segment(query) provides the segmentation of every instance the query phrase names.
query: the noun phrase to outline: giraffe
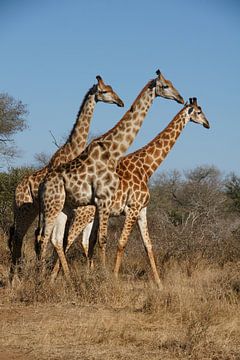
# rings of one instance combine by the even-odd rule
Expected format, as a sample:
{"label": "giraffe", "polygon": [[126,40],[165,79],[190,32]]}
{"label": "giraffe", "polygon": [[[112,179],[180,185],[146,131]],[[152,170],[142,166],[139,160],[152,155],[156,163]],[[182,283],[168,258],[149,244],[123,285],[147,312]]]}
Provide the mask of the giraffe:
{"label": "giraffe", "polygon": [[[165,79],[161,72],[157,70],[157,77],[146,84],[137,97],[130,108],[114,127],[100,137],[92,141],[82,154],[69,163],[65,164],[49,173],[46,178],[40,190],[39,234],[37,237],[38,251],[43,265],[46,259],[46,249],[52,233],[54,225],[61,210],[71,218],[73,209],[82,206],[91,205],[96,205],[95,220],[95,227],[98,228],[98,239],[101,251],[101,257],[103,266],[105,267],[105,255],[108,217],[114,193],[117,188],[119,178],[116,172],[117,162],[133,141],[139,130],[147,113],[155,98],[159,96],[174,100],[180,103],[185,101],[174,87],[170,81]],[[56,250],[65,274],[67,278],[70,278],[69,270],[62,246],[56,246],[56,240],[53,236],[51,240]]]}
{"label": "giraffe", "polygon": [[32,174],[23,178],[21,182],[17,186],[15,191],[14,206],[14,224],[10,229],[9,245],[12,257],[12,272],[21,257],[21,252],[23,239],[28,229],[38,215],[38,190],[40,184],[51,169],[70,161],[79,155],[83,150],[85,148],[89,131],[90,122],[97,102],[103,102],[116,105],[123,107],[124,105],[122,101],[110,85],[105,84],[101,76],[96,75],[97,84],[94,84],[86,93],[79,110],[74,125],[68,138],[64,145],[58,149],[51,159],[48,165],[41,169],[36,171]]}
{"label": "giraffe", "polygon": [[[171,150],[186,124],[190,121],[200,124],[209,129],[209,123],[197,102],[197,98],[190,98],[190,103],[185,105],[181,111],[177,114],[164,130],[157,135],[154,139],[142,148],[128,155],[121,158],[117,167],[117,173],[120,179],[117,191],[115,193],[110,213],[110,216],[116,216],[125,215],[125,220],[123,229],[118,243],[118,247],[114,272],[117,278],[123,254],[133,226],[137,222],[147,255],[149,259],[155,282],[162,289],[162,284],[157,269],[147,223],[147,208],[150,198],[150,194],[148,184],[150,178]],[[85,229],[82,246],[86,256],[92,257],[94,243],[90,245],[88,254],[89,235],[95,212],[95,207],[91,205],[86,207],[80,207],[75,212],[71,224],[69,225],[66,250],[66,252],[83,229]],[[56,278],[59,268],[59,260],[55,266],[52,275],[52,279]]]}

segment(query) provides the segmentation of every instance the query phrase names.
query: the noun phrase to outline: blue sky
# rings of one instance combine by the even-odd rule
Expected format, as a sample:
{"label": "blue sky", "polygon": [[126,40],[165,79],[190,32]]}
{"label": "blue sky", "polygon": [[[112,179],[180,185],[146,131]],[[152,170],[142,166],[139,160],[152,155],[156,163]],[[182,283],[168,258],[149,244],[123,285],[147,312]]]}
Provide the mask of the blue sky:
{"label": "blue sky", "polygon": [[[98,102],[91,126],[91,133],[98,135],[108,130],[119,120],[148,80],[155,77],[155,71],[159,68],[167,78],[171,80],[185,99],[196,96],[211,125],[210,131],[194,123],[189,123],[169,155],[161,166],[160,170],[187,170],[199,165],[214,165],[226,173],[233,171],[239,174],[240,132],[240,119],[238,106],[240,105],[240,3],[236,0],[163,1],[159,0],[94,0],[88,1],[78,0],[50,0],[34,1],[0,0],[0,41],[1,45],[0,68],[0,92],[7,92],[27,105],[29,112],[28,120],[29,128],[15,137],[22,155],[13,165],[29,165],[34,163],[34,154],[42,152],[53,154],[56,149],[52,142],[50,131],[54,134],[55,138],[59,141],[70,132],[83,97],[89,88],[95,81],[95,76],[99,73],[115,89],[125,103],[125,109]],[[128,152],[135,150],[143,146],[159,133],[181,108],[180,104],[162,99],[156,99],[137,137]]]}

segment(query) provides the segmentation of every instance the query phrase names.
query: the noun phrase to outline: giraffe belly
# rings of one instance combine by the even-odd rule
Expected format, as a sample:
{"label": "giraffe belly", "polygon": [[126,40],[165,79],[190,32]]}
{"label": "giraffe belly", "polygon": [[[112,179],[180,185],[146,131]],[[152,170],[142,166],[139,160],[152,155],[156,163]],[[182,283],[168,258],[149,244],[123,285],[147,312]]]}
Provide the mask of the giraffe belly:
{"label": "giraffe belly", "polygon": [[77,207],[86,205],[91,204],[92,200],[92,191],[91,186],[87,184],[84,187],[84,183],[82,186],[76,186],[71,188],[67,188],[66,195],[66,201],[65,201],[68,207],[73,208],[77,208]]}

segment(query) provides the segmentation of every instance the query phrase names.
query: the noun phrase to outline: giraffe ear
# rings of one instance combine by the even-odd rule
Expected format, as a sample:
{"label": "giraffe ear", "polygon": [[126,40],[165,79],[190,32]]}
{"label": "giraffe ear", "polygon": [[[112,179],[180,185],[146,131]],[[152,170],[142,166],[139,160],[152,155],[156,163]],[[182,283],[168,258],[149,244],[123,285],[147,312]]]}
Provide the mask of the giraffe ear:
{"label": "giraffe ear", "polygon": [[98,81],[98,85],[100,88],[104,87],[104,82],[101,76],[99,75],[97,75],[96,78]]}
{"label": "giraffe ear", "polygon": [[193,107],[190,107],[188,111],[189,116],[192,112],[193,110]]}

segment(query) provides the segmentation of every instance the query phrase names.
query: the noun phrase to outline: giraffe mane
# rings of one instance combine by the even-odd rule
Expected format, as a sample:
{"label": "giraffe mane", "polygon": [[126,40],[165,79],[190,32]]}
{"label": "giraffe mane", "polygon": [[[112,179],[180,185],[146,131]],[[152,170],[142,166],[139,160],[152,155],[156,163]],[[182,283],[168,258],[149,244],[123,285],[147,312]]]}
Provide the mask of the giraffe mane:
{"label": "giraffe mane", "polygon": [[77,121],[87,100],[90,94],[91,95],[92,95],[96,93],[97,89],[97,85],[95,83],[87,92],[84,97],[78,112],[76,118],[74,125],[67,139],[66,144],[71,138],[71,137],[73,134],[75,127]]}

